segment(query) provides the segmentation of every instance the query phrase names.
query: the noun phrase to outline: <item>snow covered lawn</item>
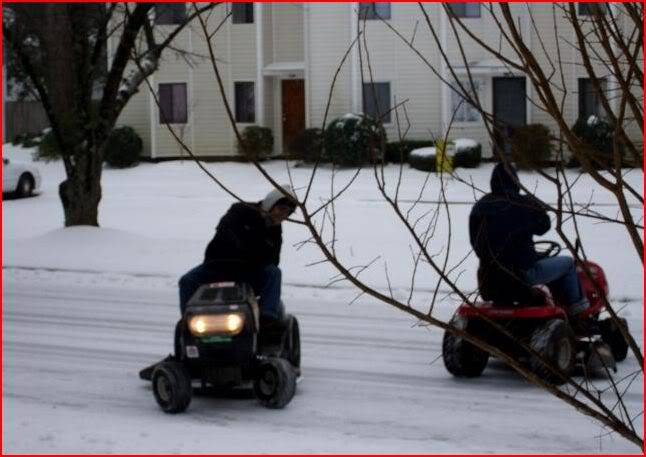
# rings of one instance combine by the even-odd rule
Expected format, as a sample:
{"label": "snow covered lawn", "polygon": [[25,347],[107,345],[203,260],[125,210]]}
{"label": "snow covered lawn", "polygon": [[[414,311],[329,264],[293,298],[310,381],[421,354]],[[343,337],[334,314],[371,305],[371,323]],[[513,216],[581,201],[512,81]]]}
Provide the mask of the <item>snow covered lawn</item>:
{"label": "snow covered lawn", "polygon": [[[311,244],[299,245],[308,236],[300,225],[286,224],[282,260],[285,305],[301,320],[304,375],[293,402],[283,411],[263,410],[252,398],[195,398],[186,414],[171,417],[160,412],[148,385],[136,377],[139,369],[171,351],[173,325],[178,315],[176,283],[178,276],[198,262],[219,218],[233,201],[190,161],[140,165],[130,170],[104,170],[99,229],[87,227],[61,229],[64,217],[56,188],[64,176],[62,163],[38,164],[43,179],[41,195],[28,199],[3,201],[3,452],[8,453],[249,453],[321,452],[476,453],[639,452],[634,446],[526,382],[498,362],[491,362],[481,379],[454,380],[444,369],[440,355],[441,331],[419,327],[413,319],[365,296],[350,304],[357,292],[344,282],[325,288],[336,274]],[[348,266],[363,265],[381,256],[361,277],[370,285],[387,291],[386,266],[395,297],[407,299],[413,267],[409,249],[410,239],[376,190],[373,173],[366,169],[336,205],[338,253]],[[580,228],[587,254],[603,266],[610,282],[611,297],[641,343],[643,339],[643,268],[621,226],[582,219]],[[471,204],[480,195],[454,179],[447,180],[452,226],[449,256],[454,265],[469,253],[467,222]],[[209,169],[247,200],[261,200],[269,186],[249,164],[207,164]],[[593,187],[585,176],[575,182],[574,199],[612,218],[619,214],[611,196]],[[429,304],[438,279],[426,266],[418,270],[412,304],[423,309]],[[405,168],[400,197],[405,207],[416,200],[427,174]],[[453,274],[466,290],[475,288],[476,259],[471,254]],[[439,181],[432,175],[415,213],[420,215],[437,206]],[[557,193],[534,174],[522,173],[520,178],[544,200],[554,202]],[[629,385],[626,400],[632,416],[643,411],[643,378]],[[323,168],[313,187],[312,207],[329,194],[331,169]],[[491,165],[457,172],[486,192]],[[436,310],[439,317],[448,318],[458,304],[442,285]],[[445,255],[448,232],[444,214],[431,244],[433,252]],[[299,195],[309,178],[310,168],[290,169]],[[289,182],[285,164],[271,161],[266,168],[280,182]],[[639,368],[631,355],[619,368],[618,380]],[[29,158],[28,151],[3,144],[3,156]],[[353,175],[353,170],[343,170],[334,177],[338,189]],[[626,178],[643,193],[642,173],[630,172]],[[399,168],[390,166],[385,171],[393,190]],[[643,209],[635,204],[634,213],[641,219]],[[553,231],[543,238],[558,239]],[[635,425],[642,430],[641,415]]]}

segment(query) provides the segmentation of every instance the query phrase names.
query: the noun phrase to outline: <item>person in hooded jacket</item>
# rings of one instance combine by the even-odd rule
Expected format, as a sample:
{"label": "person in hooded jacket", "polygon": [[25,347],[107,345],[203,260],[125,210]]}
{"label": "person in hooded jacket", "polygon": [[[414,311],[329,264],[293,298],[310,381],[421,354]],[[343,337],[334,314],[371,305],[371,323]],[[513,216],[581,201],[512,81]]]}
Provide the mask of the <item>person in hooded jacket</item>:
{"label": "person in hooded jacket", "polygon": [[534,303],[536,298],[529,285],[547,284],[559,303],[565,304],[569,316],[575,316],[588,308],[589,304],[582,291],[574,260],[567,256],[543,257],[534,248],[533,235],[544,235],[550,228],[551,220],[535,196],[521,194],[516,171],[511,164],[499,163],[494,168],[491,178],[491,192],[478,200],[472,209],[469,220],[470,242],[480,261],[478,276],[481,294],[485,299],[507,304],[517,302]]}
{"label": "person in hooded jacket", "polygon": [[281,190],[273,188],[262,201],[256,203],[238,202],[233,204],[219,222],[214,236],[206,248],[203,263],[186,273],[179,281],[180,309],[182,313],[191,297],[202,284],[219,281],[232,281],[247,282],[260,297],[259,303],[261,318],[264,322],[279,321],[284,318],[284,309],[280,299],[282,276],[279,265],[282,242],[282,230],[281,225],[296,209],[296,199],[293,189],[287,185],[283,185]]}

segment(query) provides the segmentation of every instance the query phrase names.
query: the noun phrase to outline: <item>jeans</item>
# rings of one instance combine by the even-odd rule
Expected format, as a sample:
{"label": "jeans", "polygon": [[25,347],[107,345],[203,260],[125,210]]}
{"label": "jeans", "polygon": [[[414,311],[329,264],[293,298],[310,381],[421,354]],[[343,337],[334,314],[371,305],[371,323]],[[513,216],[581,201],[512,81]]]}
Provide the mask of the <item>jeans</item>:
{"label": "jeans", "polygon": [[[262,316],[280,320],[284,317],[284,308],[281,298],[281,290],[282,274],[280,269],[274,265],[268,265],[263,268],[252,272],[249,276],[248,281],[256,294],[260,295],[259,305],[261,317]],[[213,274],[203,263],[189,271],[180,278],[179,283],[180,312],[184,313],[187,303],[200,286],[207,283],[216,281]]]}
{"label": "jeans", "polygon": [[549,257],[539,260],[529,269],[524,273],[527,280],[531,285],[546,284],[550,289],[555,297],[557,302],[566,306],[568,314],[573,315],[577,314],[588,308],[589,304],[583,293],[577,272],[575,263],[573,258],[565,256],[558,256],[554,257]]}

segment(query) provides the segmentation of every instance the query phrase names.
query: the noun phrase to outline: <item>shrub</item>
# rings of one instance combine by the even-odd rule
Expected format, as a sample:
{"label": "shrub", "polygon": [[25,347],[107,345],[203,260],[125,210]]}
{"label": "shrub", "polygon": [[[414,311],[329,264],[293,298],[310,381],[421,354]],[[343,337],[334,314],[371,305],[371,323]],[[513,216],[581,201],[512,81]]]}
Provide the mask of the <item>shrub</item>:
{"label": "shrub", "polygon": [[57,144],[55,140],[53,132],[51,129],[47,129],[42,138],[38,146],[37,150],[33,153],[34,160],[39,161],[43,161],[48,162],[58,160],[61,158],[61,154]]}
{"label": "shrub", "polygon": [[42,139],[42,134],[36,133],[20,133],[22,134],[17,134],[14,138],[11,143],[14,145],[21,145],[26,148],[30,148],[39,145]]}
{"label": "shrub", "polygon": [[427,147],[431,147],[435,144],[433,141],[419,140],[404,140],[397,142],[391,142],[387,143],[385,153],[385,161],[392,163],[407,163],[409,155],[412,150]]}
{"label": "shrub", "polygon": [[455,141],[455,146],[456,152],[453,158],[453,167],[456,168],[460,167],[465,168],[477,168],[481,162],[482,156],[482,148],[480,144],[471,140],[459,139]]}
{"label": "shrub", "polygon": [[408,162],[411,168],[419,170],[428,172],[436,170],[436,160],[435,147],[432,142],[430,146],[424,147],[424,149],[419,149],[412,151],[408,156]]}
{"label": "shrub", "polygon": [[516,127],[511,137],[511,153],[512,159],[520,169],[535,169],[543,167],[552,159],[553,147],[552,140],[549,129],[544,124],[531,124],[524,126]]}
{"label": "shrub", "polygon": [[386,135],[382,125],[367,115],[347,114],[339,118],[332,120],[328,125],[324,133],[325,159],[339,165],[346,166],[358,166],[368,162],[374,162],[382,160],[382,147],[386,139]]}
{"label": "shrub", "polygon": [[242,144],[238,143],[238,152],[251,160],[261,160],[267,158],[272,154],[274,141],[273,134],[270,128],[257,126],[247,126],[241,134],[242,140],[245,146],[243,149]]}
{"label": "shrub", "polygon": [[302,160],[306,162],[315,162],[320,158],[323,147],[323,134],[321,128],[309,128],[300,132],[288,146],[288,151],[294,158]]}
{"label": "shrub", "polygon": [[[591,116],[587,119],[579,118],[572,128],[573,133],[586,143],[590,147],[585,151],[589,155],[594,166],[598,168],[606,168],[613,165],[614,143],[614,129],[613,125],[606,121],[602,120],[595,116]],[[567,164],[569,166],[580,166],[578,160],[573,156]],[[622,157],[622,162],[625,162],[624,151],[622,147],[620,153]]]}
{"label": "shrub", "polygon": [[122,126],[112,130],[106,142],[104,150],[104,160],[110,167],[117,168],[124,168],[133,166],[139,163],[141,153],[143,146],[143,142],[137,133],[130,126]]}

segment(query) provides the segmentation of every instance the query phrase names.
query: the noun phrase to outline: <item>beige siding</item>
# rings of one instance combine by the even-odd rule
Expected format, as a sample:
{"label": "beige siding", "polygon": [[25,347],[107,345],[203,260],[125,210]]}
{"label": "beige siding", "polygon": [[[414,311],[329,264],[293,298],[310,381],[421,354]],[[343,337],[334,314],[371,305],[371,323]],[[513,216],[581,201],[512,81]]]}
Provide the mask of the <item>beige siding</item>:
{"label": "beige siding", "polygon": [[144,84],[136,95],[134,95],[121,112],[116,124],[118,126],[130,126],[142,137],[143,146],[142,156],[146,157],[150,157],[151,151],[151,130],[149,112],[150,114],[150,102],[151,100],[149,88]]}
{"label": "beige siding", "polygon": [[[363,80],[367,83],[372,79],[377,82],[390,82],[391,90],[391,107],[398,105],[399,126],[394,112],[391,113],[391,122],[385,125],[389,140],[394,142],[409,127],[406,139],[429,139],[433,136],[441,136],[441,89],[440,80],[416,53],[405,43],[385,24],[379,20],[365,21],[365,36],[366,42],[362,44],[365,51],[363,62]],[[416,36],[414,46],[427,60],[435,65],[439,58],[439,54],[426,25],[410,19],[422,18],[419,6],[414,3],[391,3],[391,19],[387,22],[401,34],[406,37]],[[431,7],[428,11],[432,25],[437,27],[439,23],[439,10]],[[372,76],[368,66],[368,55],[372,69]],[[364,31],[364,21],[359,25]],[[356,90],[361,91],[360,85]]]}
{"label": "beige siding", "polygon": [[[539,32],[533,29],[531,39],[533,53],[538,57],[541,65],[544,69],[554,68],[555,72],[553,78],[558,88],[552,88],[559,99],[564,98],[563,110],[564,116],[569,125],[573,125],[579,116],[578,103],[578,78],[587,78],[588,74],[582,63],[581,52],[573,47],[571,43],[577,43],[576,35],[573,27],[569,23],[565,13],[557,6],[550,4],[532,4],[532,11]],[[553,133],[558,134],[559,127],[549,114],[537,107],[532,109],[532,122],[545,124],[551,129]],[[642,133],[637,123],[627,119],[626,124],[626,129],[630,137],[642,145]],[[594,70],[598,77],[607,77],[609,84],[612,84],[609,73],[602,63],[598,61],[590,50]],[[591,33],[592,25],[583,20],[583,33]],[[643,95],[643,87],[635,85],[637,97],[641,100]],[[565,90],[559,89],[563,87],[562,79],[566,85]],[[622,15],[618,15],[620,25],[622,21]],[[559,54],[563,65],[559,64]],[[558,39],[554,34],[558,30]],[[602,50],[600,55],[605,55]]]}
{"label": "beige siding", "polygon": [[[155,73],[154,84],[155,89],[159,95],[159,85],[163,83],[185,83],[187,88],[187,102],[188,124],[171,124],[170,126],[178,137],[190,148],[192,148],[192,129],[191,118],[193,117],[194,101],[190,66],[186,62],[185,58],[178,52],[167,50],[162,55],[159,70]],[[159,158],[185,155],[180,145],[164,124],[160,122],[158,106],[154,103],[152,113],[152,123],[156,128],[154,157]],[[191,51],[191,45],[192,39],[190,30],[184,30],[174,41],[175,49]],[[171,26],[160,27],[158,39],[162,39],[164,32],[168,33],[172,29]]]}
{"label": "beige siding", "polygon": [[[327,121],[354,110],[361,111],[361,69],[364,79],[390,83],[392,104],[405,102],[407,121],[400,106],[398,112],[408,139],[426,139],[445,136],[450,115],[450,92],[430,67],[380,20],[371,20],[359,25],[366,30],[361,45],[370,57],[371,76],[365,55],[361,66],[357,52],[352,52],[340,70],[331,97]],[[262,5],[263,37],[262,46],[263,66],[273,63],[305,62],[307,127],[321,127],[334,75],[353,38],[353,12],[359,8],[357,3],[314,3],[268,3]],[[164,82],[186,82],[188,86],[189,124],[178,130],[196,154],[206,156],[228,156],[236,153],[234,136],[209,61],[194,57],[192,66],[173,52],[166,52],[159,71],[152,77],[155,87]],[[511,4],[515,21],[544,69],[554,68],[553,80],[555,87],[566,86],[555,94],[564,98],[565,118],[573,124],[578,115],[577,77],[585,76],[580,64],[580,55],[571,45],[576,37],[560,10],[549,3],[531,4],[531,18],[527,11],[527,4]],[[228,21],[214,38],[216,55],[229,102],[234,110],[233,85],[236,81],[257,81],[256,24],[232,24]],[[143,137],[147,155],[153,146],[157,157],[180,155],[180,149],[158,121],[158,110],[150,101],[147,91],[142,88],[120,116],[119,123],[132,125]],[[391,3],[391,18],[387,22],[405,37],[415,36],[415,47],[438,73],[446,75],[438,47],[417,3]],[[518,60],[499,32],[486,4],[481,4],[481,18],[463,19],[471,32],[513,60]],[[459,66],[464,65],[452,28],[440,4],[426,3],[425,7],[431,23],[452,63]],[[261,106],[265,126],[273,127],[278,153],[280,142],[280,79],[285,76],[264,76],[264,94]],[[465,137],[481,142],[485,156],[490,155],[489,139],[482,121],[467,123],[455,123],[448,134],[450,139]],[[199,26],[195,26],[180,35],[174,45],[206,56],[207,48]],[[556,134],[559,129],[530,88],[528,94],[538,106],[528,105],[528,123],[544,123]],[[492,78],[506,73],[503,68],[478,76],[482,83],[480,97],[486,110],[493,110]],[[471,64],[493,58],[462,31],[460,35],[467,59]],[[213,30],[226,15],[226,6],[221,6],[211,16],[209,26]],[[390,142],[399,138],[395,115],[386,128]],[[641,143],[641,128],[633,122],[626,122],[630,135]],[[499,6],[494,4],[493,13],[498,20],[503,21]],[[639,97],[643,92],[643,87],[635,87]],[[597,66],[599,74],[603,76],[603,67]]]}
{"label": "beige siding", "polygon": [[[309,11],[309,47],[310,51],[309,86],[306,82],[306,92],[310,109],[310,127],[321,127],[334,75],[344,54],[352,41],[350,34],[350,9],[347,3],[310,3],[305,6]],[[330,101],[330,108],[327,120],[351,111],[350,62],[346,61],[338,75]]]}
{"label": "beige siding", "polygon": [[273,32],[274,28],[274,16],[273,9],[276,5],[269,3],[263,5],[263,66],[272,63],[274,60],[274,52],[273,50],[274,36]]}
{"label": "beige siding", "polygon": [[300,62],[304,60],[303,33],[303,7],[302,3],[278,3],[271,6],[273,21],[273,62]]}
{"label": "beige siding", "polygon": [[279,118],[275,112],[274,96],[275,98],[273,83],[273,78],[264,77],[264,85],[265,91],[263,108],[264,106],[264,126],[272,128],[274,139],[274,152],[281,152],[277,150],[278,143],[278,133],[279,133],[275,127],[276,122]]}

